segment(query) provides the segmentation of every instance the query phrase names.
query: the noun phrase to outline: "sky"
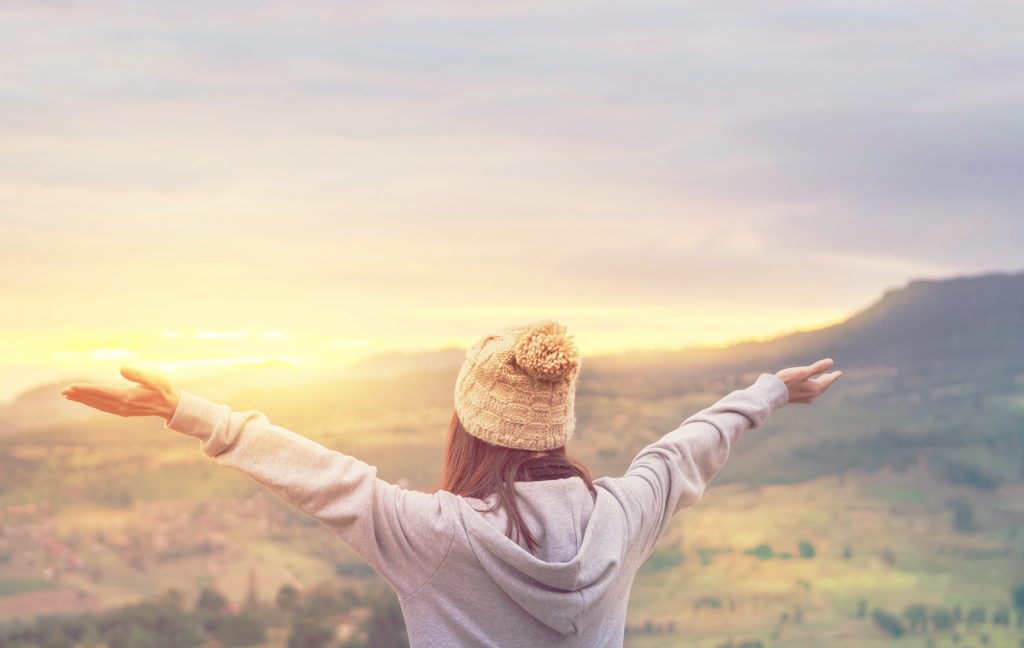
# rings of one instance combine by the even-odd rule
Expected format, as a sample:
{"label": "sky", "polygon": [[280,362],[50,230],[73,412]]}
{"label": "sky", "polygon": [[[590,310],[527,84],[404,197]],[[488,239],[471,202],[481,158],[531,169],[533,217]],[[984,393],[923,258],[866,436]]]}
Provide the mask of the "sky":
{"label": "sky", "polygon": [[376,352],[465,346],[497,326],[551,317],[568,324],[585,354],[660,347],[717,346],[834,324],[910,280],[1023,269],[1024,259],[1024,7],[1018,2],[849,1],[621,2],[87,2],[0,2],[0,400],[36,382],[75,371],[114,372],[123,362],[168,371],[277,359],[313,370],[345,365]]}

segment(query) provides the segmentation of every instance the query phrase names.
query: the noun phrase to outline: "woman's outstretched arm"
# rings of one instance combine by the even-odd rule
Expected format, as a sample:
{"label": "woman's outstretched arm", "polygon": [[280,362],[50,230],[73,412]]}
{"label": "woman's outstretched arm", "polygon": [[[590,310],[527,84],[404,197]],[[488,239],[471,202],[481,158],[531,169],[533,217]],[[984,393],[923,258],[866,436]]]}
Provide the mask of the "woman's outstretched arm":
{"label": "woman's outstretched arm", "polygon": [[816,378],[811,377],[828,369],[832,364],[832,359],[824,359],[808,366],[785,369],[775,374],[762,373],[751,386],[731,392],[713,405],[694,414],[682,422],[679,427],[643,449],[634,459],[623,477],[616,480],[621,489],[620,496],[637,540],[646,552],[652,550],[675,512],[696,503],[702,496],[711,481],[724,466],[735,442],[748,430],[759,428],[773,412],[789,403],[811,403],[842,374],[838,371]]}
{"label": "woman's outstretched arm", "polygon": [[378,478],[376,468],[270,422],[263,413],[253,410],[240,412],[187,391],[174,389],[164,377],[125,367],[121,374],[137,384],[133,386],[74,384],[62,391],[67,398],[122,416],[160,415],[167,428],[198,439],[201,450],[218,464],[240,470],[275,493],[278,497],[320,522],[348,544],[391,583],[401,596],[412,592],[425,582],[442,562],[454,536],[453,506],[441,496],[403,489]]}

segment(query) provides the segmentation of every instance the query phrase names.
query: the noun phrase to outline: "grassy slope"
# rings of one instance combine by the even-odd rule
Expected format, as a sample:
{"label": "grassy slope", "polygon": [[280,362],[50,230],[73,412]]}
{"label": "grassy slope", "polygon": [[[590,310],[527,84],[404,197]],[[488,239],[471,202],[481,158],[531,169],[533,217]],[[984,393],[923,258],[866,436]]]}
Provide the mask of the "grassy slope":
{"label": "grassy slope", "polygon": [[[631,638],[630,646],[715,645],[729,639],[762,639],[766,645],[819,645],[828,636],[828,645],[891,645],[870,620],[855,619],[858,599],[866,598],[870,609],[878,605],[898,615],[912,602],[949,607],[983,605],[989,611],[1009,607],[1008,586],[1024,577],[1024,534],[1005,519],[1008,508],[1018,516],[1024,513],[1024,487],[1012,485],[997,493],[981,494],[929,481],[916,473],[849,474],[845,479],[827,477],[796,484],[755,487],[732,484],[711,489],[702,501],[677,518],[661,546],[679,545],[687,558],[680,567],[640,575],[634,588],[630,609],[630,624],[675,622],[676,634]],[[972,496],[981,528],[973,534],[954,532],[945,499],[955,494]],[[763,559],[742,553],[765,542],[777,553],[789,551],[792,559]],[[723,609],[694,608],[693,603],[705,595],[722,599]],[[731,549],[702,565],[698,555],[701,548]],[[816,556],[801,559],[796,544],[802,539],[813,544]],[[783,612],[792,615],[797,605],[803,610],[802,623],[778,623]],[[778,643],[768,641],[779,627]],[[982,629],[995,637],[993,625]],[[844,558],[844,548],[849,547],[853,555]],[[891,551],[891,564],[884,558]]]}

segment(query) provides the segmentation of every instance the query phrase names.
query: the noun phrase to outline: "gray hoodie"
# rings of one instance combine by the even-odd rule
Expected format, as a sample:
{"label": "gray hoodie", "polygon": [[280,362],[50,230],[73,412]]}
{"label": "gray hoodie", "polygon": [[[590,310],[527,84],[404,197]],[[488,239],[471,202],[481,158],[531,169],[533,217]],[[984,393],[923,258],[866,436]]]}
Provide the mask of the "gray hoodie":
{"label": "gray hoodie", "polygon": [[629,592],[637,571],[653,550],[675,512],[696,503],[728,458],[732,446],[746,430],[759,427],[773,411],[788,403],[787,384],[772,374],[762,373],[751,386],[731,392],[715,404],[687,418],[680,426],[640,451],[622,477],[596,479],[594,497],[579,477],[516,483],[522,511],[539,544],[535,555],[505,535],[504,512],[482,513],[489,503],[444,492],[428,493],[405,489],[377,478],[377,468],[276,425],[258,411],[239,412],[185,391],[167,428],[198,438],[201,450],[219,464],[241,470],[342,539],[392,585],[399,597],[412,647],[509,646],[609,647],[622,645]]}

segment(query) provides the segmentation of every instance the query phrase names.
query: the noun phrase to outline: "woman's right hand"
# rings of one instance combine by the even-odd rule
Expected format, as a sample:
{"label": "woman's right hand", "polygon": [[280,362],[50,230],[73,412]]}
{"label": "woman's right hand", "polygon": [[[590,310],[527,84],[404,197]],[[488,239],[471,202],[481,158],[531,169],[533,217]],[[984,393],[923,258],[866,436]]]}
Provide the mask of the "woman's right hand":
{"label": "woman's right hand", "polygon": [[842,371],[834,371],[816,378],[811,376],[825,371],[834,364],[831,357],[817,361],[811,365],[789,368],[778,371],[775,375],[786,383],[789,390],[789,403],[811,403],[842,375]]}

